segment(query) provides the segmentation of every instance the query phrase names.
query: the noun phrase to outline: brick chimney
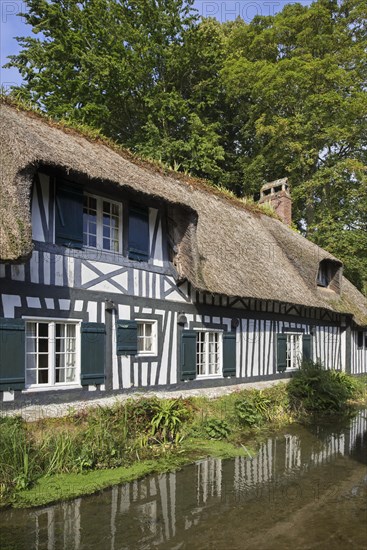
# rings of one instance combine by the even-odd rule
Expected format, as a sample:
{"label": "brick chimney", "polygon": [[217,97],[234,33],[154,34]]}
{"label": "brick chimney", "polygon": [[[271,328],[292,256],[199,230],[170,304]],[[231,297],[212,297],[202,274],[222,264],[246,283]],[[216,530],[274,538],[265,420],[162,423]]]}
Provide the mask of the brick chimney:
{"label": "brick chimney", "polygon": [[289,186],[287,177],[266,184],[261,187],[259,204],[269,203],[285,224],[291,225],[292,221],[292,203]]}

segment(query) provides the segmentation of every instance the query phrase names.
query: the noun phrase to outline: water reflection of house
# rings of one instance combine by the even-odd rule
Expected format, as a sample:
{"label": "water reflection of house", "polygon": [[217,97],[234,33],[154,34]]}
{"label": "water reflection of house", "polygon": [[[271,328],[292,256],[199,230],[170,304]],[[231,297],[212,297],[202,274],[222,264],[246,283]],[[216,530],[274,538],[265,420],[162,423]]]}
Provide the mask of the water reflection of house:
{"label": "water reflection of house", "polygon": [[103,547],[107,550],[131,550],[131,540],[139,540],[139,548],[143,550],[173,541],[180,532],[194,528],[211,515],[226,510],[235,503],[247,503],[263,497],[277,486],[287,487],[302,476],[328,462],[347,455],[359,446],[367,430],[367,417],[361,413],[351,423],[348,430],[325,434],[321,440],[313,434],[306,440],[293,433],[267,439],[261,446],[255,458],[238,457],[233,460],[222,460],[213,458],[196,463],[193,467],[185,469],[177,473],[167,473],[115,487],[97,496],[49,507],[33,513],[34,522],[32,533],[35,550],[46,548],[43,541],[47,540],[47,548],[64,550],[95,547],[103,541]]}

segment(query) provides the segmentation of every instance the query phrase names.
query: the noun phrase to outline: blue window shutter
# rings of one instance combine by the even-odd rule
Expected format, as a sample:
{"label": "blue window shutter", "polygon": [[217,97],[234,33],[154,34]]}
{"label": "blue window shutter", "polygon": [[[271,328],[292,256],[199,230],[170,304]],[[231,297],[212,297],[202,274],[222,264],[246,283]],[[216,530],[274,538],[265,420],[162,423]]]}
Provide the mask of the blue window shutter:
{"label": "blue window shutter", "polygon": [[105,380],[105,346],[106,334],[105,325],[102,323],[81,323],[81,385],[103,384]]}
{"label": "blue window shutter", "polygon": [[181,337],[180,363],[181,371],[181,380],[192,380],[196,378],[197,371],[196,362],[197,331],[183,330]]}
{"label": "blue window shutter", "polygon": [[149,209],[145,207],[141,207],[137,205],[130,205],[129,212],[128,250],[129,259],[140,261],[148,261],[149,257]]}
{"label": "blue window shutter", "polygon": [[236,376],[236,332],[224,332],[223,335],[223,376],[225,377]]}
{"label": "blue window shutter", "polygon": [[312,336],[310,335],[303,335],[302,341],[303,353],[303,360],[312,360]]}
{"label": "blue window shutter", "polygon": [[14,319],[2,318],[0,321],[0,391],[15,390],[20,390],[25,388],[25,321],[21,319]]}
{"label": "blue window shutter", "polygon": [[55,226],[55,243],[72,248],[82,248],[83,244],[83,195],[82,188],[76,185],[67,182],[59,181],[56,188]]}
{"label": "blue window shutter", "polygon": [[116,342],[117,346],[116,351],[117,355],[136,355],[138,351],[137,342],[137,322],[133,320],[118,320],[116,324]]}
{"label": "blue window shutter", "polygon": [[283,372],[286,370],[287,364],[287,338],[286,334],[278,334],[277,337],[277,369],[279,372]]}

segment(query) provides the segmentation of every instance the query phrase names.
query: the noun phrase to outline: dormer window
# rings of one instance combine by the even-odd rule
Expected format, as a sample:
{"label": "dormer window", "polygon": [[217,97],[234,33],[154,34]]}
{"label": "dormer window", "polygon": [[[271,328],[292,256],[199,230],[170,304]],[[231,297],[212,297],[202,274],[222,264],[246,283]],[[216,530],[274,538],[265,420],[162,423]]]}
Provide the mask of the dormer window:
{"label": "dormer window", "polygon": [[326,263],[321,263],[319,267],[318,275],[317,280],[317,285],[323,287],[328,287],[330,283],[330,273],[328,269],[328,266],[324,264]]}
{"label": "dormer window", "polygon": [[325,259],[320,262],[318,271],[317,280],[317,286],[330,289],[339,292],[340,290],[340,281],[342,270],[342,263],[332,260]]}

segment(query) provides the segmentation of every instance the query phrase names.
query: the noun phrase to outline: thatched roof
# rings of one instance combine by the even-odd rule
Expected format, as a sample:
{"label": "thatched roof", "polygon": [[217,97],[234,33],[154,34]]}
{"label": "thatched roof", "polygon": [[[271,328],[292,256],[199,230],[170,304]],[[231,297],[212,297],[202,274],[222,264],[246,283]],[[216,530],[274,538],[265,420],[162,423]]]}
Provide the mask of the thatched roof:
{"label": "thatched roof", "polygon": [[152,196],[169,204],[173,216],[180,211],[177,205],[184,205],[197,214],[187,225],[177,263],[181,278],[185,277],[199,290],[222,295],[263,299],[333,310],[352,314],[358,324],[367,325],[367,299],[347,281],[343,280],[340,298],[335,292],[318,289],[316,283],[319,262],[323,259],[338,260],[277,220],[238,204],[189,178],[185,181],[172,174],[165,175],[152,165],[138,161],[98,140],[94,142],[72,130],[68,130],[36,115],[6,104],[1,104],[1,124],[0,131],[2,162],[2,175],[0,193],[0,258],[4,261],[15,261],[28,256],[32,250],[30,212],[30,191],[33,175],[39,167],[49,166],[61,169],[72,175],[80,175],[96,182],[106,181],[132,192]]}

